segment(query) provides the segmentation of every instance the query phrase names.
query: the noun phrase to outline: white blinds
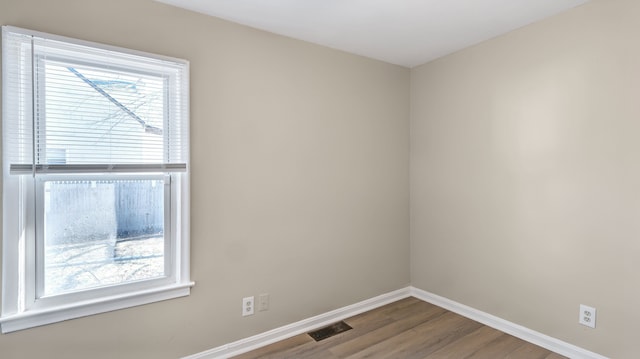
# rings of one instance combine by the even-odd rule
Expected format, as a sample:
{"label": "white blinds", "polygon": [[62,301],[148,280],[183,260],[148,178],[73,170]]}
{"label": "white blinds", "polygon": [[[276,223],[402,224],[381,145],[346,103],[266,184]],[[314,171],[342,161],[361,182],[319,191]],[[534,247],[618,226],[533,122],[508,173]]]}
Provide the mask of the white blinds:
{"label": "white blinds", "polygon": [[123,50],[6,26],[3,29],[3,148],[5,166],[12,174],[94,172],[169,172],[186,170],[189,156],[188,119],[188,65],[186,61]]}

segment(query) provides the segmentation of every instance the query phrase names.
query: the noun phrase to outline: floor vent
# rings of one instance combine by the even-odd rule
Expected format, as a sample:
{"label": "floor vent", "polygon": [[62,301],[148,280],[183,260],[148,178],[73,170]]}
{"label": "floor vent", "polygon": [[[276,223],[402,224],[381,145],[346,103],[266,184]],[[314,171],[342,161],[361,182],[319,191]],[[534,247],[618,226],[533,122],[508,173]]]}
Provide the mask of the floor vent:
{"label": "floor vent", "polygon": [[312,337],[315,341],[320,341],[338,334],[353,329],[343,321],[338,322],[326,327],[308,333],[308,335]]}

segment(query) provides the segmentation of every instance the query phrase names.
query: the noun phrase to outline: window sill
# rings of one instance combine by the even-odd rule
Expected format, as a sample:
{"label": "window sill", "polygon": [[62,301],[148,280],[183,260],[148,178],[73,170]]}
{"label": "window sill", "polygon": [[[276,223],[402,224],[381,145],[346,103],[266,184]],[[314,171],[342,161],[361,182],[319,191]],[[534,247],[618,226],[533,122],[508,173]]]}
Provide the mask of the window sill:
{"label": "window sill", "polygon": [[107,297],[76,303],[70,305],[51,308],[44,310],[30,310],[16,314],[10,315],[0,318],[0,325],[2,334],[44,325],[81,317],[127,308],[151,303],[185,296],[189,296],[191,287],[196,283],[188,282],[186,283],[174,284],[166,286],[114,296]]}

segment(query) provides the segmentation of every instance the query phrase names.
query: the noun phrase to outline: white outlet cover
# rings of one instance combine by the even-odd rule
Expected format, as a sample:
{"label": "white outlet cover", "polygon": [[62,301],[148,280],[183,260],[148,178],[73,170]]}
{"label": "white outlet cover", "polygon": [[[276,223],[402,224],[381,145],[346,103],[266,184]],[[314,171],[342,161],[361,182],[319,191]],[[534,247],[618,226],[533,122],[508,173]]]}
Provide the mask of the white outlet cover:
{"label": "white outlet cover", "polygon": [[596,326],[596,309],[592,307],[580,304],[580,308],[579,319],[579,324],[580,324],[593,328],[597,327]]}
{"label": "white outlet cover", "polygon": [[254,313],[254,298],[252,295],[251,297],[247,297],[243,298],[242,305],[242,316],[246,316],[253,315]]}

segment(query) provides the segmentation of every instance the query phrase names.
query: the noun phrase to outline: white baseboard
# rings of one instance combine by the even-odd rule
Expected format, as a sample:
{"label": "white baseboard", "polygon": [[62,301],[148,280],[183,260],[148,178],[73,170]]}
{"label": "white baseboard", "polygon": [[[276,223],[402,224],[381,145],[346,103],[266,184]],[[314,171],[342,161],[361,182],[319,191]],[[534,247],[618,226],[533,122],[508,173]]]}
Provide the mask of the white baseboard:
{"label": "white baseboard", "polygon": [[351,305],[259,334],[192,355],[182,358],[186,359],[224,359],[251,351],[270,344],[316,329],[353,316],[411,296],[433,304],[521,339],[573,359],[609,359],[603,356],[513,323],[432,293],[411,286],[406,288],[385,294]]}
{"label": "white baseboard", "polygon": [[577,359],[608,359],[601,355],[562,341],[511,322],[440,296],[428,292],[414,287],[410,287],[410,292],[412,296],[443,308],[506,333],[554,352],[567,357]]}
{"label": "white baseboard", "polygon": [[199,353],[182,358],[185,359],[225,359],[237,355],[307,332],[382,306],[410,296],[410,287],[388,293],[351,305],[341,308],[310,318],[281,327],[250,337],[243,339],[224,345]]}

